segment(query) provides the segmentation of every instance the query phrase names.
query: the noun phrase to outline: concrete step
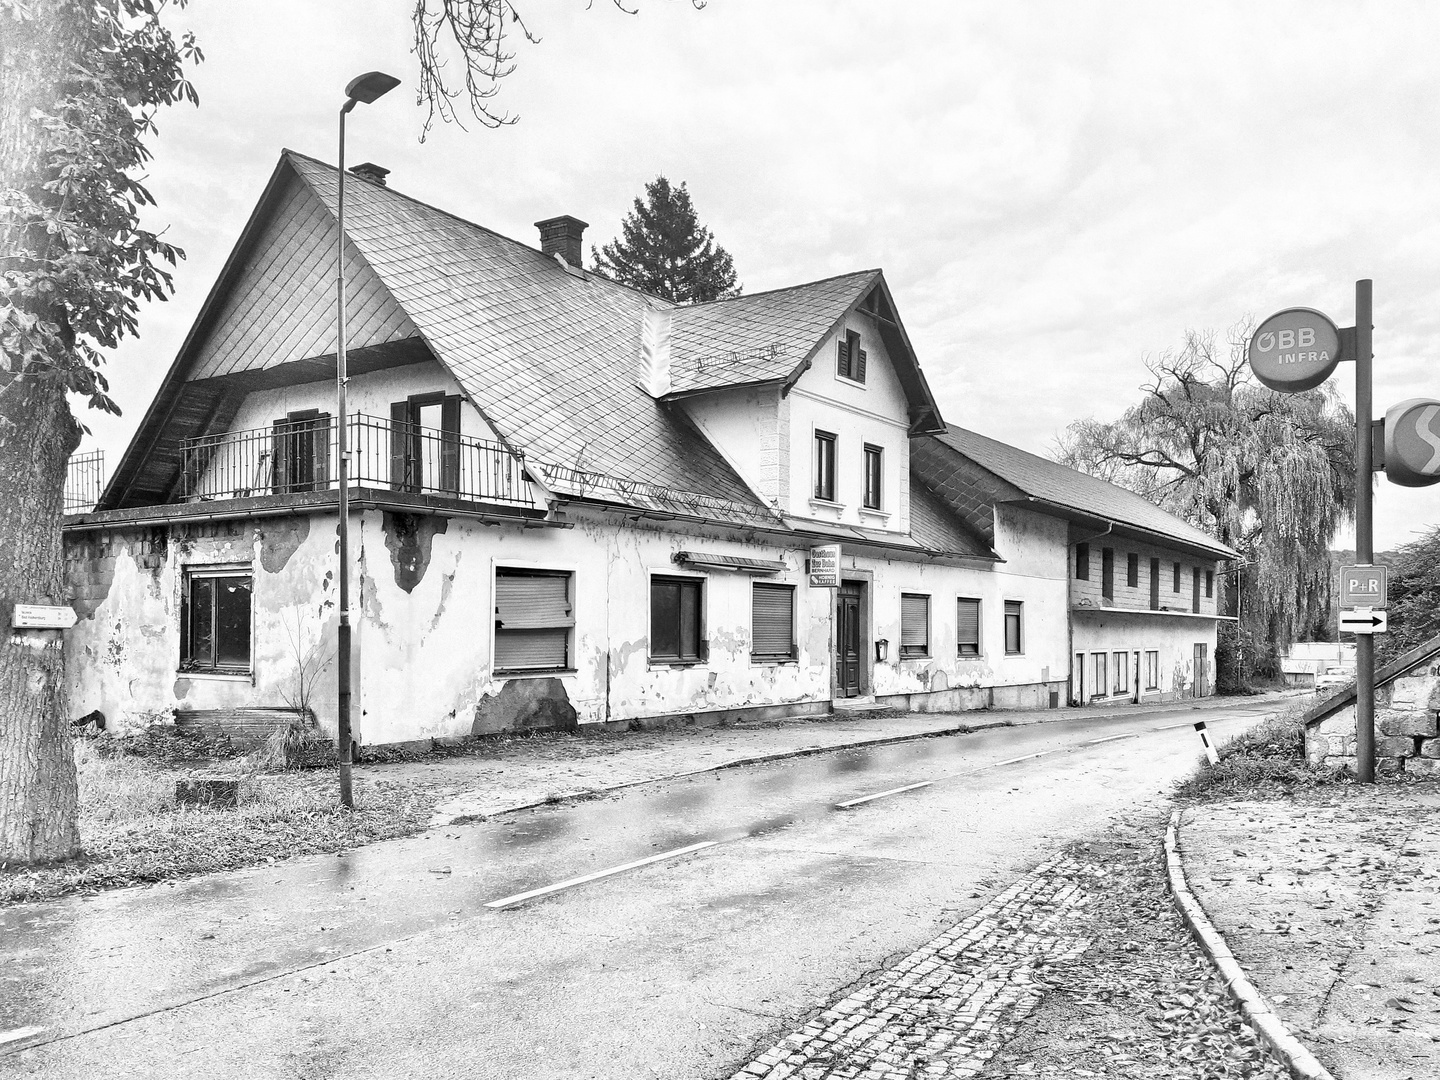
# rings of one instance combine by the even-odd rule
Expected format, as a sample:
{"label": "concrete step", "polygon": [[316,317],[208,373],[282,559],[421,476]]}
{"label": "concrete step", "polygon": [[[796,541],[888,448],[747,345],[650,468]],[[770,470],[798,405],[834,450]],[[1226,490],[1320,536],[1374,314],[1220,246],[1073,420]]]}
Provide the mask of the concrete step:
{"label": "concrete step", "polygon": [[833,699],[831,705],[832,715],[848,716],[872,715],[890,713],[895,711],[892,707],[881,703],[877,703],[873,695],[849,698]]}

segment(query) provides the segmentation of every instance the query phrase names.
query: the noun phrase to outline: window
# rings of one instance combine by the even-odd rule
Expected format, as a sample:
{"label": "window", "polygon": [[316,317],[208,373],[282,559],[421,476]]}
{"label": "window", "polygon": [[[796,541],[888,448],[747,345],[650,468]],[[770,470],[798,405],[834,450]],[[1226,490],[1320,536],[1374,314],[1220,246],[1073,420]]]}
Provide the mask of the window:
{"label": "window", "polygon": [[1139,563],[1139,556],[1134,553],[1127,554],[1127,587],[1134,589],[1138,587]]}
{"label": "window", "polygon": [[1007,654],[1014,655],[1021,653],[1023,644],[1022,629],[1022,603],[1015,601],[1004,601],[1004,612],[1005,648]]}
{"label": "window", "polygon": [[755,581],[752,586],[752,660],[782,661],[795,659],[794,632],[794,586]]}
{"label": "window", "polygon": [[957,655],[961,657],[975,657],[981,655],[980,638],[981,616],[981,603],[979,599],[958,598],[957,603]]}
{"label": "window", "polygon": [[459,488],[460,434],[460,397],[441,393],[414,395],[391,405],[391,485],[394,489],[416,492],[426,491],[457,492]]}
{"label": "window", "polygon": [[926,657],[930,656],[929,641],[929,595],[901,594],[901,632],[900,655],[902,659],[907,658]]}
{"label": "window", "polygon": [[816,430],[815,435],[815,452],[814,473],[815,477],[814,498],[821,500],[835,502],[835,479],[836,435]]}
{"label": "window", "polygon": [[1157,611],[1160,606],[1160,559],[1152,557],[1150,561],[1150,608]]}
{"label": "window", "polygon": [[866,353],[860,346],[860,334],[848,330],[838,344],[837,372],[840,376],[861,383],[865,383],[866,361]]}
{"label": "window", "polygon": [[1113,655],[1113,671],[1114,681],[1112,685],[1112,693],[1118,695],[1127,693],[1129,689],[1129,682],[1128,665],[1129,655],[1128,651],[1115,651]]}
{"label": "window", "polygon": [[1173,591],[1178,595],[1181,591],[1181,565],[1177,561],[1173,566]]}
{"label": "window", "polygon": [[1102,596],[1112,600],[1114,596],[1114,552],[1112,548],[1102,548]]}
{"label": "window", "polygon": [[573,576],[572,572],[508,568],[496,568],[495,589],[495,639],[493,665],[495,671],[515,672],[569,669],[572,665],[570,648],[571,632],[575,624],[572,594]]}
{"label": "window", "polygon": [[1089,543],[1080,543],[1076,545],[1075,558],[1075,576],[1077,580],[1089,580]]}
{"label": "window", "polygon": [[272,492],[287,493],[322,489],[328,485],[330,466],[330,415],[312,409],[288,413],[286,417],[272,423],[272,453],[271,476]]}
{"label": "window", "polygon": [[1092,654],[1094,674],[1092,697],[1104,697],[1107,693],[1108,682],[1107,667],[1108,654],[1101,652]]}
{"label": "window", "polygon": [[702,579],[654,576],[651,580],[650,653],[652,661],[667,663],[694,663],[706,658],[701,630],[701,601]]}
{"label": "window", "polygon": [[1159,690],[1159,651],[1147,651],[1145,655],[1146,671],[1146,689],[1151,690]]}
{"label": "window", "polygon": [[1214,571],[1208,570],[1205,573],[1205,596],[1212,599],[1214,595],[1214,585],[1215,575]]}
{"label": "window", "polygon": [[251,672],[251,618],[252,576],[249,571],[196,569],[185,571],[181,618],[181,671],[243,675]]}
{"label": "window", "polygon": [[1201,571],[1199,567],[1194,567],[1192,573],[1192,611],[1196,613],[1200,612],[1201,608]]}
{"label": "window", "polygon": [[882,472],[883,452],[880,447],[868,444],[864,446],[865,462],[865,478],[864,507],[878,511],[882,506]]}

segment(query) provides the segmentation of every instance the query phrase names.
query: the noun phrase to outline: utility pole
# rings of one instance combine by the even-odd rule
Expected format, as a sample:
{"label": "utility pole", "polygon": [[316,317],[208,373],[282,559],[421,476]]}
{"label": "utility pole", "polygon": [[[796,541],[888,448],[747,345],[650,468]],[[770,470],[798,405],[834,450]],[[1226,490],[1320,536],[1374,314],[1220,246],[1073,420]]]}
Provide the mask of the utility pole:
{"label": "utility pole", "polygon": [[[1374,559],[1373,540],[1372,379],[1372,280],[1362,278],[1355,285],[1356,399],[1355,417],[1356,429],[1356,562],[1363,566],[1371,565]],[[1372,633],[1356,634],[1356,731],[1357,777],[1361,783],[1375,783],[1375,762],[1374,700],[1375,694],[1374,641]]]}

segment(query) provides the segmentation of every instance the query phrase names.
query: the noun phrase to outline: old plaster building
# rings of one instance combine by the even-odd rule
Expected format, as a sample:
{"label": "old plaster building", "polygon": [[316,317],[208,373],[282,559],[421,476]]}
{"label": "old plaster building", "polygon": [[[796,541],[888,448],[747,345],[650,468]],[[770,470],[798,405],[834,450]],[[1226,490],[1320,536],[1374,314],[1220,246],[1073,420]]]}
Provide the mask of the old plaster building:
{"label": "old plaster building", "polygon": [[[845,697],[926,710],[1021,707],[1209,693],[1217,622],[1215,573],[1233,552],[1128,492],[943,422],[882,273],[876,269],[719,302],[677,307],[581,269],[582,222],[569,216],[542,220],[536,250],[389,189],[382,169],[361,165],[346,187],[354,717],[356,738],[373,745],[528,727],[627,724],[665,717],[712,719],[763,710],[818,714]],[[95,510],[66,518],[69,585],[82,622],[66,636],[74,711],[100,709],[115,726],[305,706],[333,733],[337,547],[334,281],[336,170],[287,151]],[[838,586],[811,584],[811,552],[839,544]]]}

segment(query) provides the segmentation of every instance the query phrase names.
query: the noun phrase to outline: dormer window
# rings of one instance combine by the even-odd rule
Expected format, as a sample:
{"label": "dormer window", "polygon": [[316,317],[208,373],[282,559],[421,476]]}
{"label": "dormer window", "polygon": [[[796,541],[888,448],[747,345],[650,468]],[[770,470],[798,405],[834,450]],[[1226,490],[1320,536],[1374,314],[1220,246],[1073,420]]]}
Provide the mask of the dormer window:
{"label": "dormer window", "polygon": [[838,346],[837,373],[840,377],[861,383],[865,383],[866,361],[866,353],[860,346],[860,334],[854,331],[846,331]]}

